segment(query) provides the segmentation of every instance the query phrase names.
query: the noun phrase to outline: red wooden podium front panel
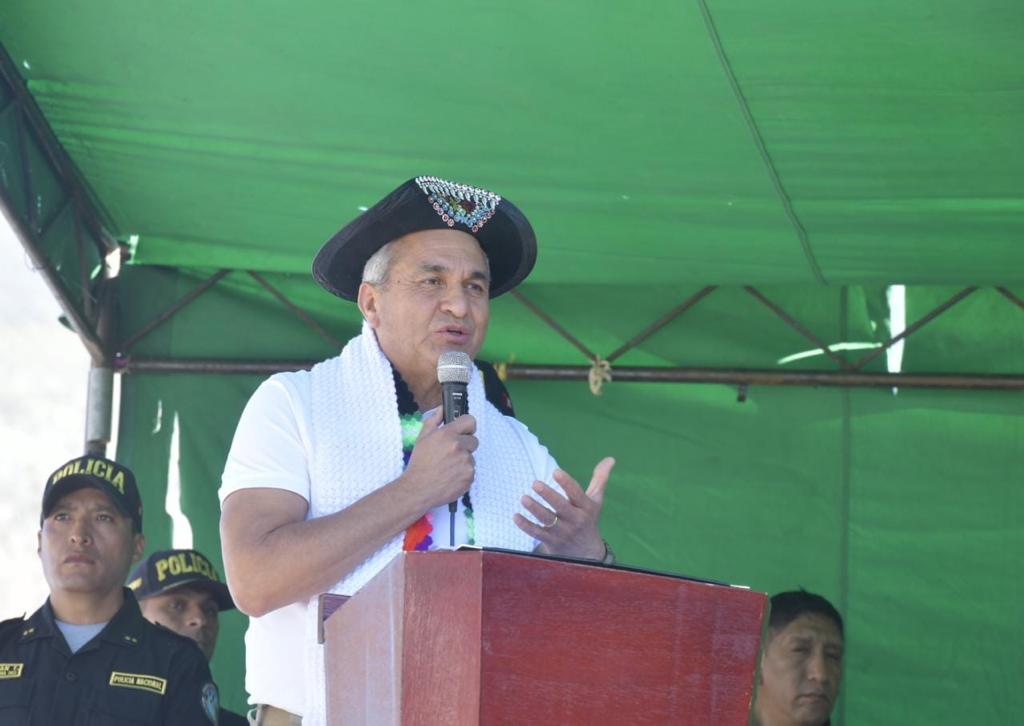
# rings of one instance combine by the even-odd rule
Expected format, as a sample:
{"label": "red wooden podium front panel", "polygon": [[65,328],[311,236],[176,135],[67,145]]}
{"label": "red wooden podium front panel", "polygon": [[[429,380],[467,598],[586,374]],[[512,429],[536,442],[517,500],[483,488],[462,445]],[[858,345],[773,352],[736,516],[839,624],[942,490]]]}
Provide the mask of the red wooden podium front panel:
{"label": "red wooden podium front panel", "polygon": [[402,690],[402,724],[422,726],[449,726],[478,723],[480,683],[480,636],[481,626],[480,587],[481,573],[479,552],[446,552],[442,553],[406,553],[405,558],[405,598],[404,653],[401,676]]}
{"label": "red wooden podium front panel", "polygon": [[479,724],[678,724],[698,726],[747,725],[766,597],[761,593],[655,575],[500,552],[475,552],[402,554],[325,622],[328,723],[409,726],[475,726]]}
{"label": "red wooden podium front panel", "polygon": [[555,723],[560,724],[747,724],[765,604],[764,594],[666,577],[494,553],[484,553],[480,692],[481,724]]}

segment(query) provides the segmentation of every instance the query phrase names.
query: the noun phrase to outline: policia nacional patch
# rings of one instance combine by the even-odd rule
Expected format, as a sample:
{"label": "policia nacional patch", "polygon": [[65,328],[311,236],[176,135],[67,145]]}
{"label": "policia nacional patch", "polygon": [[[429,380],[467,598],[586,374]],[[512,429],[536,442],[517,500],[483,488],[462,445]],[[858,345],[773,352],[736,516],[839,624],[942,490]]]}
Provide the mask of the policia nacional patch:
{"label": "policia nacional patch", "polygon": [[[109,682],[109,686],[132,688],[151,692],[162,696],[166,693],[167,679],[149,675],[128,673],[112,671]],[[200,695],[202,710],[211,723],[217,726],[220,709],[219,694],[215,685],[210,681],[203,685]],[[0,674],[2,674],[4,666],[17,666],[17,674],[5,677],[20,677],[22,664],[0,664]]]}
{"label": "policia nacional patch", "polygon": [[108,685],[113,686],[132,688],[146,691],[154,693],[158,695],[164,695],[166,691],[167,683],[166,679],[149,675],[127,673],[112,671]]}

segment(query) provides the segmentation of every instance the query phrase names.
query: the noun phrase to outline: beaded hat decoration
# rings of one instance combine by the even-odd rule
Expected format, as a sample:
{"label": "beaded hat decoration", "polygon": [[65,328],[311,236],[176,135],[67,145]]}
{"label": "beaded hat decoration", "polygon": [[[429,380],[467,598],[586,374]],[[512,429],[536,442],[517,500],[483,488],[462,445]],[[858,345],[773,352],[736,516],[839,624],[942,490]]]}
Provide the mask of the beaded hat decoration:
{"label": "beaded hat decoration", "polygon": [[416,183],[432,202],[433,208],[450,228],[458,222],[469,228],[475,234],[494,214],[501,200],[500,196],[486,190],[468,185],[451,182],[435,177],[426,177],[422,176],[415,179]]}
{"label": "beaded hat decoration", "polygon": [[389,242],[418,231],[437,229],[452,229],[473,235],[488,259],[491,273],[490,297],[495,297],[513,288],[529,274],[536,260],[536,239],[533,229],[523,213],[506,198],[484,189],[431,176],[419,176],[405,182],[339,230],[322,247],[314,259],[312,273],[317,283],[333,294],[348,300],[356,300],[365,264],[376,251]]}

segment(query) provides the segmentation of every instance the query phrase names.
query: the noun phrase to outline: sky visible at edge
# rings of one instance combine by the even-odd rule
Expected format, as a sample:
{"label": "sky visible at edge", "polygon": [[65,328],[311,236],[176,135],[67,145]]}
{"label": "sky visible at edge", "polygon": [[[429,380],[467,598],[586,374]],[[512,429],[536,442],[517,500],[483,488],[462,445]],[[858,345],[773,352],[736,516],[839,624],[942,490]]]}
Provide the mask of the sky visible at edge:
{"label": "sky visible at edge", "polygon": [[0,294],[0,467],[0,620],[34,612],[46,599],[47,591],[36,550],[42,492],[47,476],[62,463],[82,453],[89,357],[76,335],[58,322],[59,307],[4,218],[0,214],[0,269],[4,273]]}

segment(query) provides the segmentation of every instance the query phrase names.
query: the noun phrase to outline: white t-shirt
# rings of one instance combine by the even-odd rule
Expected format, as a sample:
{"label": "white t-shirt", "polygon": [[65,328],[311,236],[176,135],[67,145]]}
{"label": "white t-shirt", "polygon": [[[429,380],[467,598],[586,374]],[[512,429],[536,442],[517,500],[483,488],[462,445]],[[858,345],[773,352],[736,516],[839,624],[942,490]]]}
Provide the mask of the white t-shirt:
{"label": "white t-shirt", "polygon": [[[222,503],[233,492],[247,488],[272,488],[292,491],[310,502],[310,479],[309,464],[313,461],[311,421],[311,377],[308,370],[276,374],[263,383],[251,397],[241,416],[226,463],[219,495]],[[246,654],[246,689],[250,695],[249,703],[271,705],[302,716],[305,702],[304,656],[303,652],[307,601],[300,601],[251,619],[245,636]],[[544,472],[543,480],[551,484],[557,463],[527,428],[515,419],[510,419],[531,456],[533,471]],[[449,547],[449,514],[447,504],[432,510],[434,549]],[[456,521],[456,546],[466,542],[465,519],[460,501]],[[509,518],[518,506],[518,502],[509,502]]]}

